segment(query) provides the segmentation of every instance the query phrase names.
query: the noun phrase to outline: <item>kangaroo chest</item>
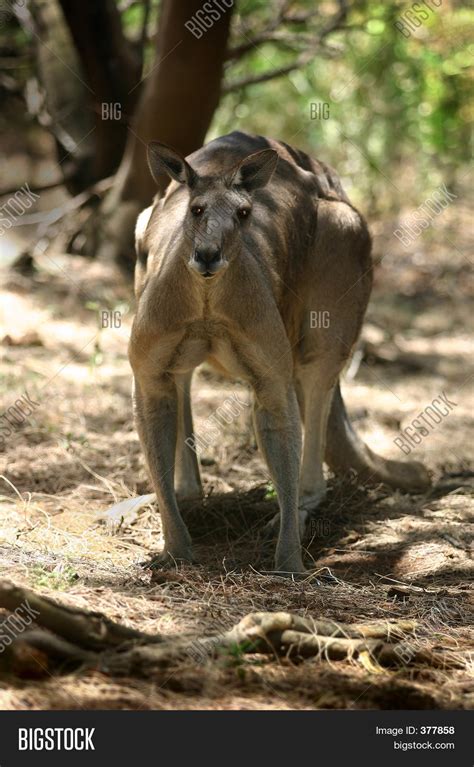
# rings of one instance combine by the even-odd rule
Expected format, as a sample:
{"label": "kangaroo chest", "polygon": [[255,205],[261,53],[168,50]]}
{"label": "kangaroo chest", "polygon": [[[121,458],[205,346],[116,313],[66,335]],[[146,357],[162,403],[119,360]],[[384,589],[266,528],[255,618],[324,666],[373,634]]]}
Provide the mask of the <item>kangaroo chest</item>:
{"label": "kangaroo chest", "polygon": [[187,373],[204,362],[211,364],[219,373],[234,378],[250,378],[239,343],[225,323],[214,320],[196,320],[187,326],[181,339],[178,343],[170,360],[168,372],[177,373]]}

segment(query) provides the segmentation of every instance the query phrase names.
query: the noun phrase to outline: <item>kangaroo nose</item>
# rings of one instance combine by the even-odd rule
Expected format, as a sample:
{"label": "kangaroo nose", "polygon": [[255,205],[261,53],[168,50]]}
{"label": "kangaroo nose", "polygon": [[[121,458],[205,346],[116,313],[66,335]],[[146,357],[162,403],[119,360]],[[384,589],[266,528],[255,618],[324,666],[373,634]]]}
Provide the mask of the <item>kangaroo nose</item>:
{"label": "kangaroo nose", "polygon": [[206,267],[217,264],[220,260],[221,254],[220,248],[216,246],[208,246],[206,247],[201,247],[195,249],[194,257],[196,262]]}

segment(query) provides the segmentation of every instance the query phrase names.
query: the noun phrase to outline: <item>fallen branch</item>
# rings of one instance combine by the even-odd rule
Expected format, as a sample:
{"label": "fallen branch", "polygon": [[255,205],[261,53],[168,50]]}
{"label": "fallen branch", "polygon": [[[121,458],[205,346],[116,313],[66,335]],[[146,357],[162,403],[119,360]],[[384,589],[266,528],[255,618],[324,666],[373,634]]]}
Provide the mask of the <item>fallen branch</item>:
{"label": "fallen branch", "polygon": [[106,192],[111,186],[113,182],[113,177],[108,177],[98,181],[91,186],[75,196],[69,199],[61,205],[53,209],[25,215],[22,216],[15,222],[14,227],[23,226],[28,226],[36,224],[40,224],[40,230],[36,237],[43,236],[49,227],[71,212],[83,206],[94,196],[100,196]]}
{"label": "fallen branch", "polygon": [[62,186],[69,180],[73,180],[73,174],[69,174],[50,182],[45,182],[41,184],[35,184],[26,182],[18,184],[8,189],[0,189],[0,197],[8,196],[12,196],[22,188],[22,186],[27,186],[29,190],[34,193],[46,191]]}
{"label": "fallen branch", "polygon": [[311,657],[322,661],[364,658],[368,655],[371,662],[383,666],[404,666],[421,663],[438,668],[463,668],[463,663],[459,659],[422,649],[405,640],[416,631],[417,624],[412,621],[382,621],[364,624],[341,624],[331,620],[303,617],[284,612],[251,612],[228,631],[209,637],[194,637],[149,635],[115,623],[103,615],[60,605],[31,591],[2,581],[0,585],[0,607],[13,611],[27,604],[40,629],[29,630],[13,640],[2,663],[3,669],[21,676],[57,673],[79,667],[92,668],[109,675],[148,677],[183,660],[199,662],[208,659],[239,654],[261,654],[300,659]]}

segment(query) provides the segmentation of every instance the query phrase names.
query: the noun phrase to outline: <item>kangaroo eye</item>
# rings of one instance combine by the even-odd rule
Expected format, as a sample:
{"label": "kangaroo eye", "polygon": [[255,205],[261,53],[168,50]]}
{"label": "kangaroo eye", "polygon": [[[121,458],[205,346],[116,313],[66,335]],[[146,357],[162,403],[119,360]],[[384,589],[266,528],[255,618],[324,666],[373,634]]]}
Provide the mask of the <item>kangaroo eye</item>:
{"label": "kangaroo eye", "polygon": [[239,218],[244,219],[248,217],[250,213],[250,209],[248,208],[240,208],[237,210],[237,214]]}
{"label": "kangaroo eye", "polygon": [[202,206],[196,205],[191,207],[191,212],[193,216],[201,216],[204,211],[204,209]]}

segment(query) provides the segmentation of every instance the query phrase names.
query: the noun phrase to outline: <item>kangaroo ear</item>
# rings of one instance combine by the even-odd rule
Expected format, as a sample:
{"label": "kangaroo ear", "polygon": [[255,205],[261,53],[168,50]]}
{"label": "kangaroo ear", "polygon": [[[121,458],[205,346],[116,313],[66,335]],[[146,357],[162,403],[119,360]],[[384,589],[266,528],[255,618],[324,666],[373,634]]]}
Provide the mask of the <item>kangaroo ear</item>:
{"label": "kangaroo ear", "polygon": [[159,183],[158,177],[164,172],[168,174],[174,180],[192,187],[196,181],[197,175],[193,169],[179,153],[167,145],[153,141],[148,144],[147,151],[148,164],[152,175],[155,181]]}
{"label": "kangaroo ear", "polygon": [[279,157],[277,152],[272,149],[266,149],[247,156],[231,173],[228,180],[230,185],[242,186],[248,191],[263,187],[268,183],[276,167]]}

